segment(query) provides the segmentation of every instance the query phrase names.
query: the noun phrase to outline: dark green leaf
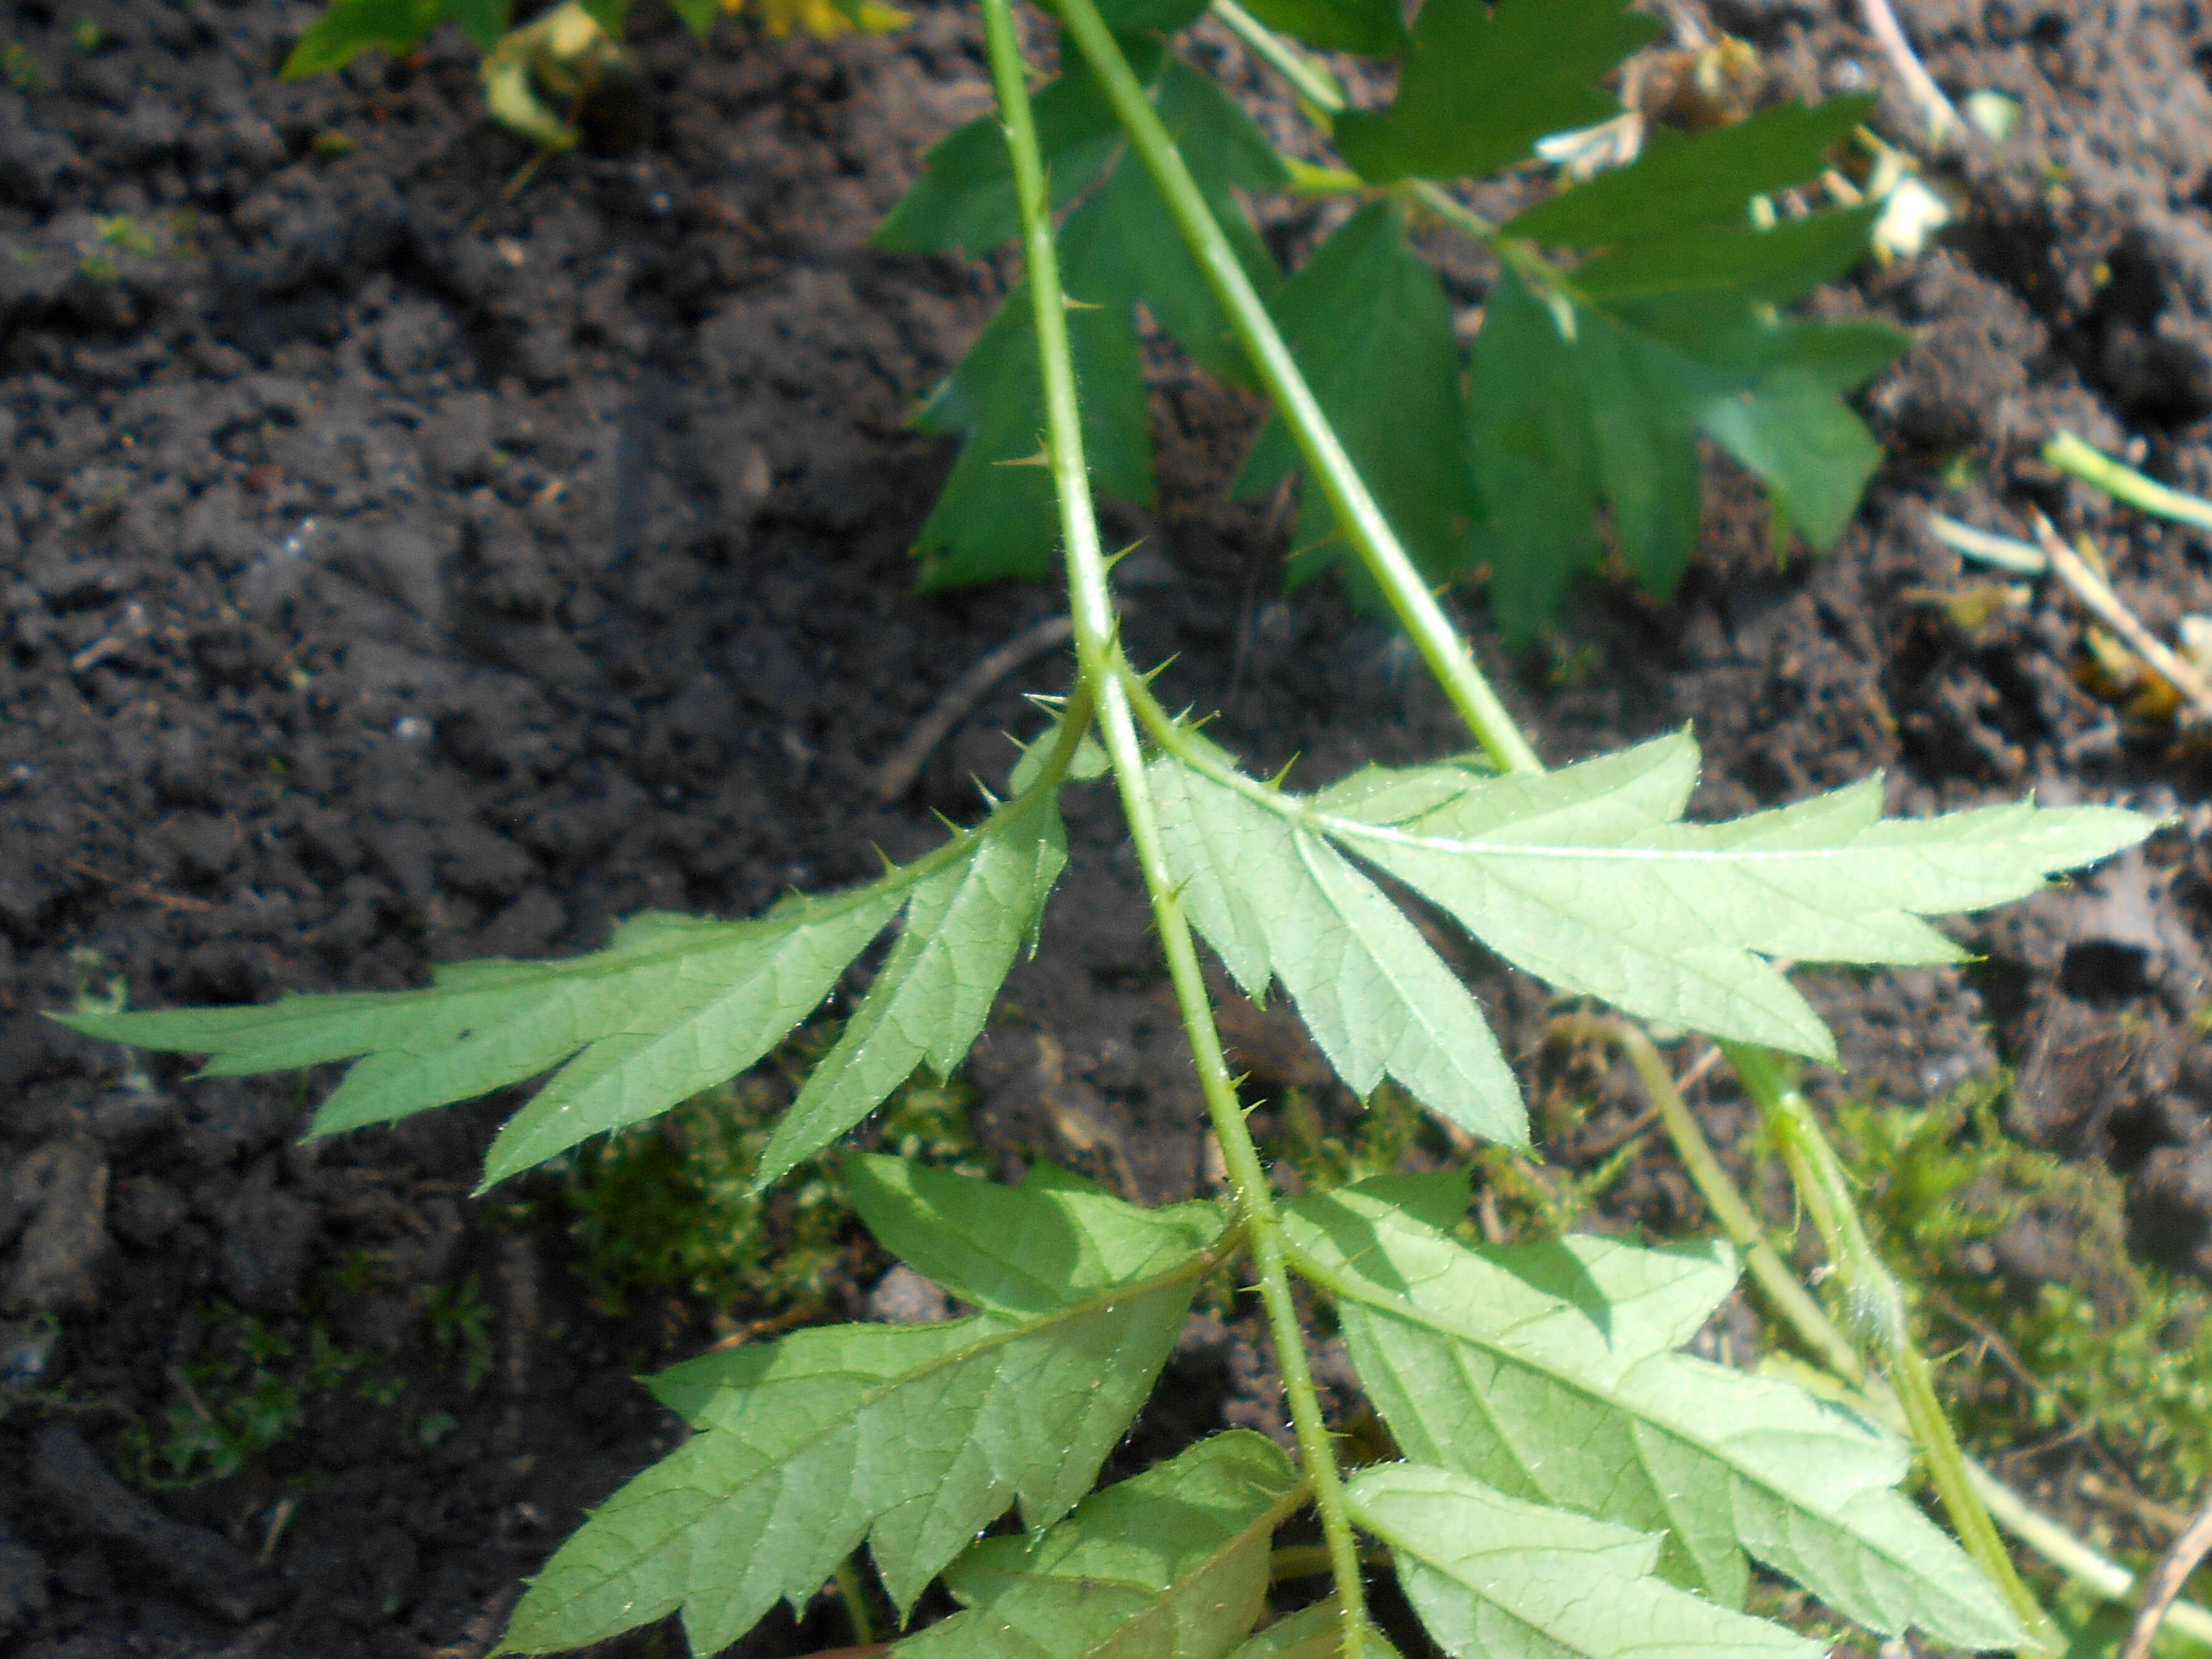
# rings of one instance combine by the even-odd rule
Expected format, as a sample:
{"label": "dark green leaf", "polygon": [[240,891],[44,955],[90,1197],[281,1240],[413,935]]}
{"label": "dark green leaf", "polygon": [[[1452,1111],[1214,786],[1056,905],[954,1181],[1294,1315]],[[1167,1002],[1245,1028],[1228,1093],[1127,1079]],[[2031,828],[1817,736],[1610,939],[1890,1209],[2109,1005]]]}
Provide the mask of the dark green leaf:
{"label": "dark green leaf", "polygon": [[1837,394],[1862,380],[1902,347],[1902,337],[1873,325],[1832,327],[1776,322],[1762,307],[1801,283],[1832,273],[1844,246],[1863,233],[1863,217],[1832,215],[1774,232],[1673,243],[1693,270],[1672,276],[1644,249],[1613,255],[1593,266],[1587,304],[1563,294],[1540,299],[1510,265],[1492,285],[1471,368],[1471,459],[1486,509],[1479,541],[1492,569],[1493,612],[1509,638],[1525,639],[1550,611],[1593,545],[1585,530],[1600,500],[1610,504],[1621,556],[1650,591],[1664,597],[1679,580],[1696,545],[1703,504],[1698,439],[1716,441],[1761,478],[1814,547],[1826,549],[1839,536],[1880,457],[1876,445]]}
{"label": "dark green leaf", "polygon": [[703,41],[710,35],[722,9],[720,0],[669,0],[678,16],[696,39]]}
{"label": "dark green leaf", "polygon": [[610,37],[619,40],[625,28],[629,0],[577,0],[577,3]]}
{"label": "dark green leaf", "polygon": [[1098,0],[1099,10],[1110,31],[1127,40],[1151,35],[1170,35],[1195,21],[1205,11],[1207,0]]}
{"label": "dark green leaf", "polygon": [[364,50],[380,49],[398,57],[413,49],[453,12],[455,0],[334,0],[303,33],[284,63],[281,73],[288,80],[343,68]]}
{"label": "dark green leaf", "polygon": [[1378,57],[1395,55],[1406,47],[1407,37],[1400,8],[1394,0],[1249,0],[1245,9],[1270,27],[1319,48]]}
{"label": "dark green leaf", "polygon": [[1085,1499],[1070,1516],[1041,1537],[986,1539],[952,1565],[946,1583],[967,1610],[895,1645],[900,1659],[1220,1659],[1239,1643],[1260,1614],[1266,1595],[1271,1534],[1296,1502],[1297,1480],[1285,1453],[1272,1442],[1249,1431],[1234,1431],[1203,1442],[1174,1459]]}
{"label": "dark green leaf", "polygon": [[840,1326],[708,1355],[656,1378],[654,1392],[698,1430],[692,1440],[615,1493],[551,1559],[517,1609],[502,1647],[529,1653],[583,1646],[681,1610],[692,1652],[712,1655],[740,1638],[781,1598],[800,1608],[864,1538],[893,1600],[908,1609],[932,1578],[1016,1501],[1029,1529],[1048,1527],[1078,1504],[1157,1377],[1205,1270],[1206,1206],[1152,1212],[1093,1196],[1025,1188],[1012,1194],[1017,1207],[1048,1215],[1015,1228],[1015,1237],[1083,1236],[1068,1253],[1082,1262],[1140,1261],[1146,1277],[1066,1288],[1059,1300],[1024,1318],[990,1314],[931,1326]]}
{"label": "dark green leaf", "polygon": [[[1848,1616],[1887,1634],[1916,1626],[1944,1642],[1974,1649],[2009,1645],[2021,1633],[2002,1596],[1968,1558],[1895,1488],[1907,1469],[1907,1448],[1893,1436],[1789,1383],[1724,1369],[1673,1352],[1693,1336],[1736,1282],[1735,1260],[1723,1244],[1656,1252],[1582,1236],[1538,1244],[1474,1250],[1364,1194],[1345,1192],[1297,1200],[1285,1217],[1297,1264],[1334,1293],[1359,1378],[1407,1457],[1473,1477],[1517,1498],[1565,1506],[1665,1537],[1637,1544],[1646,1565],[1727,1607],[1741,1607],[1748,1583],[1747,1555],[1793,1578]],[[1517,1523],[1528,1537],[1538,1523],[1525,1512]]]}
{"label": "dark green leaf", "polygon": [[1796,301],[1822,283],[1840,279],[1864,258],[1879,209],[1870,207],[1825,212],[1778,223],[1770,230],[1711,228],[1640,242],[1592,259],[1573,274],[1576,290],[1592,301],[1610,305],[1646,298],[1691,295],[1710,307],[1724,301],[1740,319],[1749,307],[1784,305]]}
{"label": "dark green leaf", "polygon": [[1334,136],[1339,149],[1363,177],[1380,184],[1411,176],[1443,179],[1484,175],[1526,158],[1540,137],[1595,124],[1617,113],[1620,105],[1600,83],[1625,59],[1664,31],[1657,19],[1632,13],[1623,0],[1430,0],[1415,21],[1395,102],[1384,112],[1347,111],[1336,118]]}
{"label": "dark green leaf", "polygon": [[[1099,490],[1141,506],[1153,501],[1148,404],[1134,315],[1139,301],[1192,356],[1229,379],[1249,379],[1241,349],[1144,169],[1124,163],[1072,214],[1059,234],[1063,285],[1073,302],[1068,319],[1087,459]],[[927,586],[949,586],[1006,575],[1037,575],[1049,566],[1058,546],[1058,517],[1048,473],[1039,465],[1045,420],[1027,288],[1017,289],[919,419],[923,430],[965,434],[967,441],[916,543]],[[1192,140],[1194,169],[1261,294],[1274,292],[1280,276],[1233,194],[1234,187],[1264,188],[1281,179],[1280,164],[1248,118],[1206,79],[1172,62],[1158,76],[1153,96],[1170,129]],[[947,170],[945,189],[898,223],[898,234],[912,240],[954,232],[970,241],[997,228],[1012,198],[980,169],[981,149]],[[1068,132],[1085,131],[1085,103],[1063,104]]]}
{"label": "dark green leaf", "polygon": [[1525,641],[1558,609],[1574,573],[1593,560],[1598,546],[1593,518],[1603,492],[1589,399],[1572,349],[1560,339],[1556,313],[1533,297],[1510,270],[1492,285],[1471,364],[1470,441],[1472,460],[1482,507],[1478,546],[1490,567],[1488,597],[1494,621],[1510,641]]}
{"label": "dark green leaf", "polygon": [[[902,252],[960,252],[971,258],[983,257],[1021,234],[1010,157],[998,118],[985,116],[958,129],[928,152],[922,176],[878,228],[872,239],[878,246]],[[1119,128],[1109,105],[1078,52],[1062,50],[1068,70],[1033,97],[1032,108],[1055,209],[1066,205],[1093,184],[1121,144]],[[1128,50],[1133,68],[1148,86],[1157,78],[1162,57],[1158,46],[1133,43]]]}
{"label": "dark green leaf", "polygon": [[[1407,243],[1400,215],[1389,204],[1364,208],[1330,238],[1284,289],[1271,309],[1317,399],[1391,526],[1425,574],[1437,580],[1462,570],[1469,562],[1477,509],[1450,305],[1432,269]],[[1273,489],[1299,462],[1288,428],[1276,416],[1263,430],[1235,482],[1235,493],[1249,497]],[[1310,478],[1305,484],[1314,526],[1335,526]]]}
{"label": "dark green leaf", "polygon": [[1849,136],[1872,112],[1873,97],[1838,98],[1814,106],[1792,104],[1776,106],[1735,125],[1688,137],[1662,128],[1652,132],[1637,161],[1559,193],[1508,222],[1503,234],[1579,247],[1615,246],[1705,228],[1742,227],[1751,198],[1804,182],[1820,173],[1827,149]]}
{"label": "dark green leaf", "polygon": [[511,16],[511,0],[457,0],[454,14],[462,28],[480,52],[489,52],[509,29]]}
{"label": "dark green leaf", "polygon": [[[1009,576],[1036,577],[1049,568],[1058,547],[1058,518],[1051,479],[1043,460],[1043,395],[1028,289],[1024,283],[1012,291],[970,351],[923,409],[915,423],[922,431],[964,437],[961,453],[915,542],[925,587],[951,587]],[[1068,311],[1071,351],[1079,386],[1082,432],[1094,486],[1103,493],[1143,507],[1154,501],[1149,437],[1149,407],[1138,342],[1126,304]]]}
{"label": "dark green leaf", "polygon": [[[1154,100],[1164,124],[1176,141],[1247,276],[1263,301],[1273,301],[1284,285],[1281,274],[1236,192],[1279,189],[1288,178],[1280,159],[1251,118],[1209,77],[1171,60],[1160,80]],[[1256,385],[1248,357],[1147,173],[1132,160],[1116,172],[1132,184],[1098,259],[1110,261],[1121,281],[1184,351],[1214,375],[1240,385]]]}

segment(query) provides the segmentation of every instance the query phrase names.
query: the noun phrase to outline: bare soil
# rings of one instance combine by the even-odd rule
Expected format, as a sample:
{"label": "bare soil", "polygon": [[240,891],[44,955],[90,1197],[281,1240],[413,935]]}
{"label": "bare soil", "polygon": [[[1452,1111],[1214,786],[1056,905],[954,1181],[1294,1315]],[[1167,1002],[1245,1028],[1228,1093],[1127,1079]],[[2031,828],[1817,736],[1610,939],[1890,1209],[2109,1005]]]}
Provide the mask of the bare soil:
{"label": "bare soil", "polygon": [[[888,40],[775,43],[730,26],[702,52],[642,8],[639,81],[599,112],[591,145],[505,191],[525,153],[483,119],[460,43],[301,84],[271,73],[310,9],[275,0],[15,4],[0,112],[0,1644],[40,1659],[198,1655],[477,1659],[530,1573],[578,1516],[673,1437],[629,1376],[707,1340],[702,1311],[675,1297],[616,1319],[590,1304],[554,1183],[486,1204],[466,1198],[501,1102],[307,1146],[296,1136],[321,1079],[199,1083],[82,1042],[39,1017],[119,979],[137,1006],[417,984],[432,962],[592,948],[615,917],[649,906],[738,915],[925,848],[1036,723],[1018,694],[1065,682],[1049,658],[982,702],[890,806],[874,799],[877,769],[948,684],[1055,605],[1045,586],[918,594],[905,551],[950,457],[905,418],[981,325],[1006,273],[877,253],[866,241],[933,140],[988,101],[973,18],[937,5]],[[1593,584],[1545,647],[1486,657],[1548,755],[1564,760],[1692,721],[1709,757],[1699,812],[1767,805],[1881,769],[1903,812],[2018,796],[2124,801],[2174,819],[2145,854],[1966,930],[1987,960],[1969,971],[1814,975],[1856,1085],[1918,1101],[2005,1061],[2021,1067],[2013,1131],[2124,1174],[2138,1246],[2182,1268],[2212,1272],[2212,1062],[2190,1021],[2204,1002],[2212,854],[2203,761],[2080,689],[2081,618],[2055,591],[1971,628],[1939,599],[1978,580],[1925,531],[1929,507],[2017,533],[2032,504],[2098,538],[2123,595],[2163,635],[2212,603],[2203,539],[2118,510],[2035,459],[2059,426],[2193,489],[2212,486],[2212,15],[2195,3],[1923,0],[1911,21],[1940,81],[2024,100],[2014,143],[1942,170],[1965,212],[1934,252],[1825,297],[1919,329],[1918,347],[1862,400],[1892,458],[1835,556],[1775,563],[1752,492],[1717,473],[1708,545],[1672,605]],[[1254,761],[1315,778],[1458,746],[1408,653],[1320,586],[1277,598],[1280,525],[1220,498],[1257,411],[1173,372],[1158,396],[1165,498],[1127,566],[1132,644]],[[1205,1177],[1194,1102],[1108,798],[1070,797],[1075,866],[974,1067],[979,1134],[1001,1158],[1067,1158],[1154,1200],[1187,1195]],[[305,1397],[305,1426],[225,1479],[149,1487],[131,1437],[200,1407],[191,1370],[246,1316],[296,1350],[322,1329],[353,1368]],[[1711,21],[1758,44],[1779,87],[1846,90],[1885,74],[1844,0],[1712,0]],[[1273,1418],[1264,1363],[1238,1333],[1194,1328],[1148,1436]],[[1293,1030],[1247,1012],[1233,1032],[1263,1087],[1327,1088]],[[1688,1188],[1653,1156],[1626,1182],[1612,1225],[1700,1225]],[[1540,994],[1480,963],[1479,982],[1536,1075]],[[764,1657],[846,1640],[829,1602],[741,1644]],[[832,1311],[865,1318],[884,1259],[857,1249]],[[1480,303],[1480,262],[1451,256],[1461,303]],[[1601,1156],[1602,1113],[1552,1156]]]}

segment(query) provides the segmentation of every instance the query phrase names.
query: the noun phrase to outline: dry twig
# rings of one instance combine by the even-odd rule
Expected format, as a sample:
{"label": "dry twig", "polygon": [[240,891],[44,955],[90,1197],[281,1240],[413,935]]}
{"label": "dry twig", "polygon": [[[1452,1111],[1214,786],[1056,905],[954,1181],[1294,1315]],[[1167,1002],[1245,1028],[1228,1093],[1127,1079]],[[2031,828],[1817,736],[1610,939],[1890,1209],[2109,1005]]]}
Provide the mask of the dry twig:
{"label": "dry twig", "polygon": [[1928,122],[1931,143],[1942,145],[1961,125],[1958,112],[1919,60],[1887,0],[1860,0],[1861,10],[1869,30],[1911,99],[1921,108]]}
{"label": "dry twig", "polygon": [[988,693],[1008,674],[1072,637],[1073,625],[1065,613],[1044,619],[1020,633],[980,660],[948,690],[914,727],[892,756],[879,767],[874,791],[878,801],[887,805],[902,797],[915,784],[935,748]]}
{"label": "dry twig", "polygon": [[2186,706],[2188,724],[2212,727],[2212,688],[2196,668],[2161,642],[2119,599],[2102,576],[2061,538],[2043,514],[2034,515],[2035,534],[2053,570],[2086,608],[2179,694]]}
{"label": "dry twig", "polygon": [[2179,1533],[2146,1583],[2140,1610],[2117,1659],[2148,1659],[2156,1637],[2168,1611],[2191,1574],[2212,1547],[2212,1500],[2207,1500]]}

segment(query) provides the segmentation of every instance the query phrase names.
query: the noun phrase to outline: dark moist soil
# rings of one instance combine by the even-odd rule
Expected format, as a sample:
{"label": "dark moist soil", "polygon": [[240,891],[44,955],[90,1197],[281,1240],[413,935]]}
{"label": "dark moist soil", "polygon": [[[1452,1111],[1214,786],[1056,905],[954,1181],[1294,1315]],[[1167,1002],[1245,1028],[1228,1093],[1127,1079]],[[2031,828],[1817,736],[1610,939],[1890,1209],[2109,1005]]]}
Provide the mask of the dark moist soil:
{"label": "dark moist soil", "polygon": [[[1005,273],[876,253],[865,241],[932,140],[988,103],[972,18],[935,6],[890,40],[774,43],[731,26],[700,52],[646,11],[632,94],[599,112],[594,143],[506,193],[524,152],[483,119],[462,48],[295,85],[270,73],[310,9],[296,3],[13,5],[0,117],[0,1644],[40,1659],[185,1654],[477,1658],[532,1571],[579,1514],[672,1439],[629,1377],[731,1328],[674,1295],[616,1318],[593,1307],[556,1181],[467,1200],[499,1102],[304,1147],[296,1136],[322,1079],[199,1082],[76,1039],[39,1014],[119,988],[145,1006],[415,984],[434,961],[590,949],[616,917],[649,906],[737,915],[918,852],[1008,763],[1022,690],[1065,681],[1048,659],[983,701],[889,808],[876,771],[946,686],[1055,605],[1046,586],[919,595],[905,551],[950,457],[905,420],[978,329]],[[1883,769],[1894,808],[1913,813],[2036,793],[2177,815],[2148,852],[1966,932],[1989,959],[1975,971],[1813,976],[1857,1084],[1919,1101],[2007,1060],[2021,1067],[2013,1131],[2122,1172],[2139,1245],[2181,1268],[2212,1269],[2212,1071],[2188,1021],[2202,1004],[2212,857],[2202,765],[2077,689],[2080,618],[2053,592],[1972,629],[1930,599],[1977,580],[1924,532],[1927,506],[2017,532],[2031,504],[2100,538],[2124,596],[2163,635],[2212,600],[2198,539],[2118,511],[2034,459],[2057,426],[2195,489],[2212,486],[2212,105],[2202,77],[2212,21],[2197,4],[2101,6],[1925,0],[1913,19],[1938,79],[2025,100],[2013,148],[1949,169],[1967,211],[1936,251],[1826,297],[1919,328],[1919,346],[1862,400],[1893,458],[1835,557],[1774,563],[1753,494],[1717,474],[1708,544],[1674,605],[1590,586],[1549,646],[1493,664],[1548,755],[1565,760],[1693,720],[1709,757],[1701,813],[1773,805]],[[1255,762],[1312,778],[1456,746],[1407,652],[1320,587],[1274,598],[1280,525],[1220,498],[1256,412],[1174,374],[1158,395],[1165,497],[1125,574],[1132,644]],[[976,1062],[977,1133],[1005,1167],[1048,1153],[1158,1200],[1204,1182],[1197,1110],[1109,800],[1071,794],[1074,867]],[[1711,20],[1759,45],[1778,93],[1879,83],[1884,70],[1845,4],[1714,3]],[[1274,1423],[1265,1363],[1237,1331],[1196,1323],[1138,1449],[1228,1421]],[[227,1477],[170,1488],[145,1449],[258,1398],[278,1443]],[[1245,1012],[1231,1026],[1261,1088],[1328,1090],[1293,1027]],[[1638,1161],[1603,1225],[1703,1225],[1688,1188],[1656,1155]],[[823,1299],[832,1317],[896,1313],[883,1259],[856,1244]],[[1476,965],[1534,1079],[1542,997]],[[784,1655],[847,1639],[828,1601],[800,1628],[779,1614],[743,1650]],[[1553,1158],[1591,1160],[1637,1106],[1620,1091]],[[1462,305],[1480,303],[1480,264],[1443,248]],[[1265,90],[1203,30],[1192,46]]]}

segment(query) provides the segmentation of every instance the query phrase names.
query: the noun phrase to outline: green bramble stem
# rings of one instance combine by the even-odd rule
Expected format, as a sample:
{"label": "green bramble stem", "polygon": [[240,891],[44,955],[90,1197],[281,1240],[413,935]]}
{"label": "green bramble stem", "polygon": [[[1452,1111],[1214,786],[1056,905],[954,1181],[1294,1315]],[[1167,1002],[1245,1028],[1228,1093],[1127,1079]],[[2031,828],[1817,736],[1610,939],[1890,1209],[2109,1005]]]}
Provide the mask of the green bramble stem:
{"label": "green bramble stem", "polygon": [[1807,1102],[1771,1052],[1735,1044],[1723,1044],[1727,1057],[1758,1105],[1821,1237],[1830,1262],[1840,1278],[1854,1318],[1880,1352],[1936,1489],[1963,1544],[1998,1586],[2040,1649],[2055,1655],[2064,1647],[2039,1603],[2020,1577],[1972,1479],[1936,1393],[1925,1357],[1912,1340],[1903,1291],[1871,1244],[1841,1164]]}
{"label": "green bramble stem", "polygon": [[1058,0],[1055,9],[1072,40],[1101,84],[1132,147],[1149,173],[1334,514],[1339,527],[1368,568],[1447,696],[1497,765],[1507,771],[1540,771],[1541,762],[1476,665],[1468,647],[1421,577],[1349,459],[1215,218],[1187,165],[1096,6],[1095,0]]}
{"label": "green bramble stem", "polygon": [[[1180,154],[1091,0],[1059,0],[1054,9],[1108,96],[1131,146],[1147,169],[1346,536],[1381,586],[1439,684],[1492,759],[1507,771],[1541,771],[1542,762],[1474,664],[1468,649],[1413,568],[1348,458],[1212,216]],[[1790,1169],[1840,1269],[1851,1273],[1878,1329],[1906,1415],[1961,1540],[1997,1583],[2041,1647],[2057,1650],[2048,1619],[2021,1580],[1971,1480],[1922,1356],[1907,1335],[1901,1293],[1874,1255],[1839,1165],[1771,1054],[1730,1045],[1729,1057],[1795,1152]],[[1167,880],[1130,719],[1130,670],[1120,664],[1118,676],[1096,681],[1103,724],[1146,874],[1215,1125],[1247,1212],[1302,1447],[1313,1457],[1306,1419],[1319,1417],[1287,1289],[1271,1197],[1236,1105],[1181,906]],[[1345,105],[1334,82],[1228,0],[1216,0],[1215,15],[1288,80],[1321,121]],[[1315,1461],[1315,1488],[1340,1591],[1356,1610],[1358,1568],[1332,1454]],[[1051,255],[1042,172],[1032,153],[1021,189],[1034,271],[1039,246]],[[1413,200],[1469,234],[1496,244],[1495,228],[1431,185],[1414,186]],[[1073,377],[1062,362],[1057,386],[1048,370],[1048,412],[1075,438]],[[1086,676],[1104,672],[1117,652],[1103,625],[1095,652],[1086,646],[1079,599],[1077,638]],[[1065,516],[1071,499],[1088,500],[1079,459],[1071,475],[1082,496],[1070,498],[1067,444],[1053,444]],[[1037,293],[1041,331],[1065,339],[1064,319]],[[1072,583],[1076,576],[1078,535],[1068,528]],[[1290,1353],[1297,1353],[1303,1389],[1291,1387]],[[1249,1207],[1249,1194],[1261,1196],[1265,1213]],[[1097,533],[1084,514],[1093,562]],[[987,17],[1006,1],[986,0]]]}
{"label": "green bramble stem", "polygon": [[1190,927],[1168,865],[1127,690],[1127,665],[1121,655],[1089,485],[1048,193],[1008,0],[981,0],[990,65],[1012,160],[1045,393],[1048,453],[1060,506],[1077,651],[1083,684],[1094,697],[1101,737],[1111,761],[1212,1124],[1223,1154],[1255,1264],[1289,1408],[1323,1534],[1343,1618],[1342,1654],[1349,1659],[1384,1650],[1365,1613],[1360,1562],[1330,1434],[1320,1407],[1288,1279],[1281,1229],[1270,1185],[1247,1127],[1216,1026]]}

